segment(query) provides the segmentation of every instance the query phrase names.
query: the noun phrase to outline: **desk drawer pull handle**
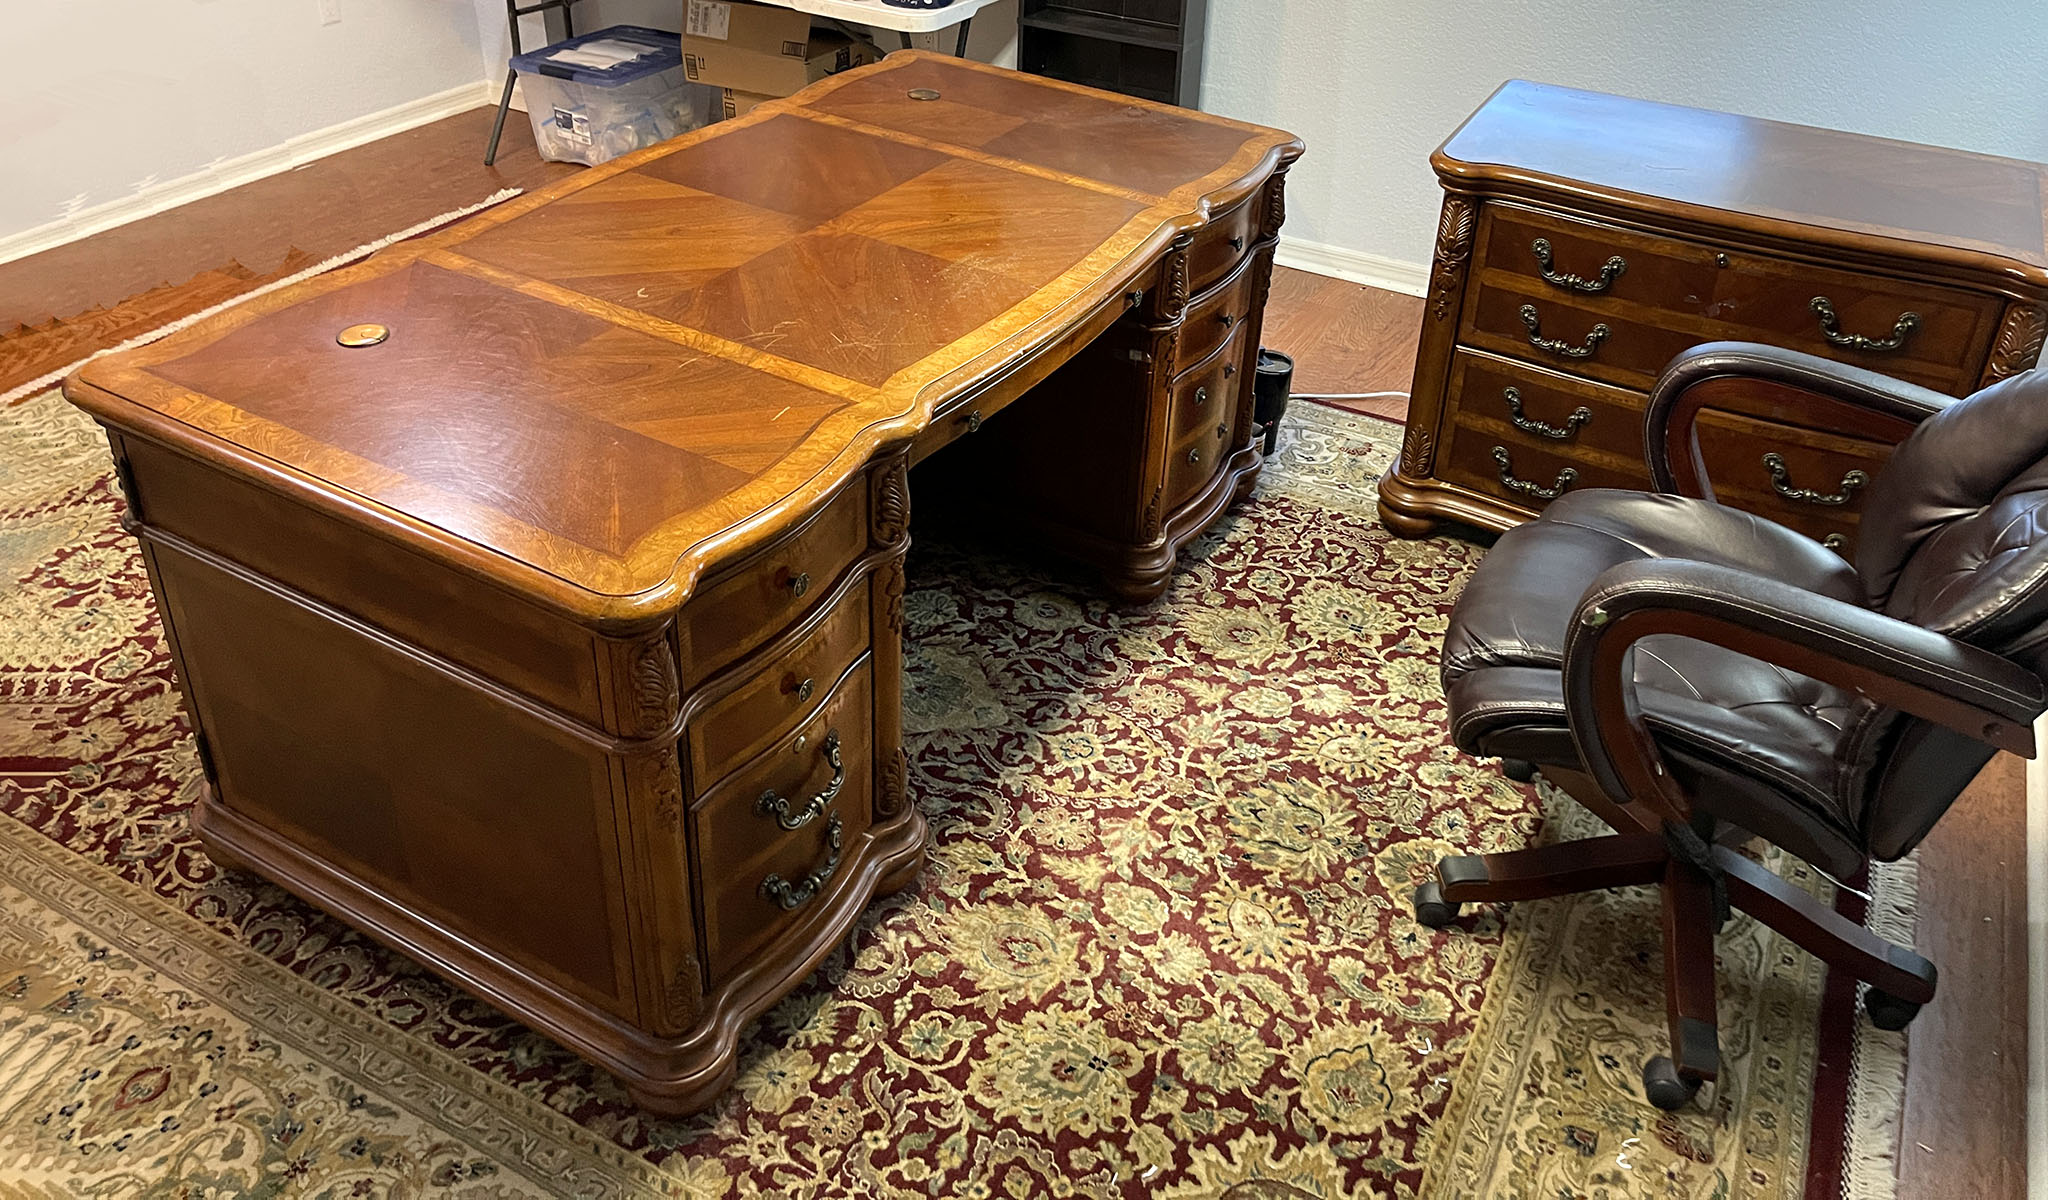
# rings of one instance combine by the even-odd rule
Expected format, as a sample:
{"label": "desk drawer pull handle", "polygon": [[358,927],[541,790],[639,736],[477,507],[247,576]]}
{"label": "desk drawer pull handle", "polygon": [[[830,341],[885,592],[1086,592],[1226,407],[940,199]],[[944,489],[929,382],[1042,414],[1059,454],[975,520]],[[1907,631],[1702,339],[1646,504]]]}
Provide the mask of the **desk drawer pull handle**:
{"label": "desk drawer pull handle", "polygon": [[1501,483],[1510,489],[1546,501],[1553,500],[1564,494],[1577,479],[1578,473],[1575,468],[1567,467],[1560,471],[1553,486],[1547,488],[1539,484],[1517,478],[1512,474],[1510,454],[1505,447],[1497,445],[1492,450],[1492,456],[1499,468],[1499,476]]}
{"label": "desk drawer pull handle", "polygon": [[984,422],[984,416],[978,409],[967,414],[964,421],[967,432],[972,433],[978,432]]}
{"label": "desk drawer pull handle", "polygon": [[786,911],[797,909],[816,897],[831,879],[840,865],[843,840],[843,826],[841,817],[835,813],[831,818],[827,828],[828,857],[822,864],[793,884],[772,873],[763,879],[758,889],[760,895]]}
{"label": "desk drawer pull handle", "polygon": [[1872,352],[1890,352],[1902,349],[1908,338],[1919,326],[1921,318],[1916,312],[1904,312],[1897,318],[1889,338],[1875,339],[1861,335],[1843,333],[1840,328],[1838,314],[1827,296],[1814,296],[1810,302],[1810,308],[1817,314],[1822,335],[1830,344],[1839,347]]}
{"label": "desk drawer pull handle", "polygon": [[1532,244],[1532,252],[1538,263],[1540,275],[1545,281],[1561,288],[1588,293],[1605,292],[1627,267],[1625,259],[1617,255],[1607,259],[1596,279],[1589,280],[1575,274],[1554,271],[1552,245],[1545,238],[1537,238]]}
{"label": "desk drawer pull handle", "polygon": [[811,578],[807,572],[800,572],[789,578],[788,585],[793,595],[800,598],[805,595],[811,586]]}
{"label": "desk drawer pull handle", "polygon": [[1188,450],[1187,462],[1193,464],[1201,462],[1201,452],[1199,447]]}
{"label": "desk drawer pull handle", "polygon": [[1847,557],[1845,551],[1847,544],[1847,539],[1842,533],[1837,532],[1826,535],[1822,542],[1824,547]]}
{"label": "desk drawer pull handle", "polygon": [[1206,387],[1197,387],[1193,395],[1193,402],[1195,406],[1199,408],[1206,405],[1208,398],[1208,393]]}
{"label": "desk drawer pull handle", "polygon": [[828,734],[821,747],[833,773],[828,785],[800,808],[795,808],[789,798],[777,795],[773,789],[765,791],[756,802],[757,815],[774,818],[778,826],[785,831],[801,828],[819,816],[841,792],[845,779],[839,734],[834,730]]}
{"label": "desk drawer pull handle", "polygon": [[1226,363],[1223,367],[1223,376],[1227,379],[1233,377],[1237,370],[1236,364]]}
{"label": "desk drawer pull handle", "polygon": [[1506,387],[1503,394],[1512,424],[1518,429],[1556,440],[1569,440],[1574,437],[1579,428],[1591,420],[1593,414],[1589,408],[1581,406],[1569,414],[1563,427],[1553,426],[1526,416],[1523,410],[1522,398],[1517,387]]}
{"label": "desk drawer pull handle", "polygon": [[808,702],[814,693],[815,685],[814,679],[807,677],[798,682],[791,689],[800,703]]}
{"label": "desk drawer pull handle", "polygon": [[1245,238],[1241,235],[1229,237],[1228,243],[1233,251],[1243,251],[1245,244]]}
{"label": "desk drawer pull handle", "polygon": [[1568,358],[1581,359],[1592,357],[1600,344],[1611,334],[1609,328],[1604,322],[1594,325],[1581,345],[1575,346],[1562,339],[1548,339],[1541,336],[1539,313],[1533,305],[1525,304],[1519,311],[1520,319],[1528,331],[1528,341],[1533,347]]}
{"label": "desk drawer pull handle", "polygon": [[1227,423],[1219,423],[1216,428],[1216,432],[1219,439],[1227,439],[1229,430]]}
{"label": "desk drawer pull handle", "polygon": [[1237,319],[1234,315],[1227,312],[1218,313],[1217,320],[1227,329],[1233,327]]}
{"label": "desk drawer pull handle", "polygon": [[1786,499],[1823,506],[1836,507],[1849,503],[1856,492],[1869,482],[1869,476],[1860,469],[1849,471],[1843,478],[1838,493],[1826,494],[1806,488],[1792,487],[1787,466],[1780,453],[1772,452],[1763,456],[1763,464],[1769,475],[1771,484],[1775,492]]}

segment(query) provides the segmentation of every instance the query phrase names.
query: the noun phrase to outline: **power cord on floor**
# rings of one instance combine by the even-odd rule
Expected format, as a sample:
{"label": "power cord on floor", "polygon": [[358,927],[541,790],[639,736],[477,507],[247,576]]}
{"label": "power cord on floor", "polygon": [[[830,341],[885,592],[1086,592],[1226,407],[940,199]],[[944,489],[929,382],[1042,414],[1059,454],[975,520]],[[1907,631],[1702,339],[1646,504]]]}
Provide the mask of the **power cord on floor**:
{"label": "power cord on floor", "polygon": [[1291,393],[1290,399],[1317,400],[1356,400],[1397,398],[1406,400],[1411,398],[1409,393],[1404,391],[1380,391],[1376,392],[1341,394],[1309,393]]}

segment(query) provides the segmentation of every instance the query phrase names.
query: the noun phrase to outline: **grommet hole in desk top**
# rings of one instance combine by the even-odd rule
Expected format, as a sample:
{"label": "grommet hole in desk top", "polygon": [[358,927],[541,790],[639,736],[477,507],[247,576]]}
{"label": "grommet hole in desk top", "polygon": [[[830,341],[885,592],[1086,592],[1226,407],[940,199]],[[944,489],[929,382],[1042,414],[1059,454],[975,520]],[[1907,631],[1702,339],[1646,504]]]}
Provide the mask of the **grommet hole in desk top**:
{"label": "grommet hole in desk top", "polygon": [[941,93],[936,89],[922,87],[909,90],[908,94],[909,98],[916,101],[935,101],[941,99]]}
{"label": "grommet hole in desk top", "polygon": [[390,334],[389,328],[381,324],[373,323],[363,323],[350,326],[340,331],[336,337],[337,344],[350,348],[362,348],[377,345],[387,340]]}

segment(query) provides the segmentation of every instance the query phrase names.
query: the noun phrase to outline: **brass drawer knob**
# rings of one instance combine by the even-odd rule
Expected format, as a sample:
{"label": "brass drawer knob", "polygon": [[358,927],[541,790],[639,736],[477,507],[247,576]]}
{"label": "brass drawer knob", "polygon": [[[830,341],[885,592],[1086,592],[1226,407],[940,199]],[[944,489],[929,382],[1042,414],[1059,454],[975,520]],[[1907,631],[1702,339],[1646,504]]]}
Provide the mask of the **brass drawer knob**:
{"label": "brass drawer knob", "polygon": [[1219,313],[1217,318],[1222,325],[1227,329],[1233,327],[1238,318],[1231,313],[1225,312]]}
{"label": "brass drawer knob", "polygon": [[805,678],[799,682],[791,689],[800,703],[808,702],[814,693],[815,687],[815,681],[811,678]]}
{"label": "brass drawer knob", "polygon": [[1241,234],[1228,239],[1228,243],[1233,251],[1242,251],[1245,246],[1245,239]]}
{"label": "brass drawer knob", "polygon": [[968,412],[964,419],[965,429],[970,433],[978,432],[984,422],[984,415],[978,410]]}
{"label": "brass drawer knob", "polygon": [[1201,452],[1198,447],[1189,449],[1187,460],[1190,464],[1201,462]]}
{"label": "brass drawer knob", "polygon": [[1197,387],[1193,395],[1193,402],[1196,407],[1202,407],[1206,405],[1208,398],[1208,393],[1206,387]]}
{"label": "brass drawer knob", "polygon": [[1223,375],[1227,380],[1236,374],[1238,367],[1233,363],[1226,363],[1223,367]]}
{"label": "brass drawer knob", "polygon": [[1228,437],[1228,427],[1227,423],[1219,423],[1216,428],[1216,433],[1220,440]]}
{"label": "brass drawer knob", "polygon": [[788,581],[788,585],[793,595],[797,597],[802,597],[807,593],[811,585],[811,577],[806,571],[793,575]]}

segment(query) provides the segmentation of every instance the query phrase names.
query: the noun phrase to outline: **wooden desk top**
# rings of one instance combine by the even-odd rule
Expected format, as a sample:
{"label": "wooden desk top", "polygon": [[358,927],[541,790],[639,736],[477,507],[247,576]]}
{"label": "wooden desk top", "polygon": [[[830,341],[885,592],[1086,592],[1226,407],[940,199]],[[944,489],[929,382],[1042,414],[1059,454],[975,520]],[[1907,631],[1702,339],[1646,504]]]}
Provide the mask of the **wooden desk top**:
{"label": "wooden desk top", "polygon": [[[1288,134],[931,54],[901,53],[730,121],[609,163],[347,268],[248,303],[153,346],[91,363],[65,382],[68,397],[113,427],[168,443],[571,612],[594,619],[647,617],[679,605],[704,567],[786,528],[884,446],[916,436],[944,402],[1001,374],[1136,285],[1175,237],[1240,199],[1302,147]],[[362,321],[390,327],[384,344],[350,350],[335,335]]]}
{"label": "wooden desk top", "polygon": [[1852,250],[1882,251],[1870,239],[1913,244],[1919,257],[1943,256],[1962,265],[2008,271],[2037,289],[2048,284],[2048,229],[2044,229],[2048,165],[1516,80],[1504,84],[1433,156],[1434,167],[1448,180],[1529,181],[1552,193],[1563,191],[1620,208],[1648,208],[1668,214],[1672,202],[1735,216],[1759,232],[1838,244]]}

